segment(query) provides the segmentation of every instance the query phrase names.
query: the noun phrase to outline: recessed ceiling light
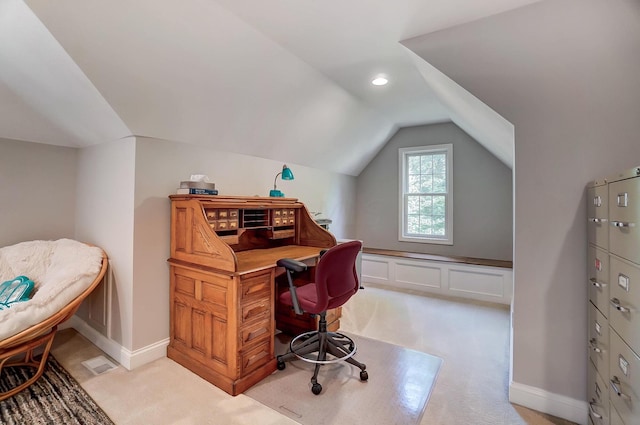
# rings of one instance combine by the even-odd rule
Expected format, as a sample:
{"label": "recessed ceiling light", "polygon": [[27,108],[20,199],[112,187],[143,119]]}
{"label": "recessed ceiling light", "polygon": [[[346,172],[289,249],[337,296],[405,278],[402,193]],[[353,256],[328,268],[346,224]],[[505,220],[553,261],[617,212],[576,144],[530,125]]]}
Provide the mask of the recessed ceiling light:
{"label": "recessed ceiling light", "polygon": [[378,77],[373,80],[372,79],[372,84],[378,86],[386,85],[388,83],[388,79],[384,77]]}

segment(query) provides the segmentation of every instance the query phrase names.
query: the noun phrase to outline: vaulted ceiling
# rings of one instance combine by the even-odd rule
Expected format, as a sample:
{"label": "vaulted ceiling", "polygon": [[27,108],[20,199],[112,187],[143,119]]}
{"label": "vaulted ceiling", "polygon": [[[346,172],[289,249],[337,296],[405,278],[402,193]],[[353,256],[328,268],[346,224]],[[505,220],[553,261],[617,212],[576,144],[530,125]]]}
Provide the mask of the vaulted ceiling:
{"label": "vaulted ceiling", "polygon": [[[0,137],[19,140],[78,147],[108,142],[133,135],[178,141],[349,174],[357,175],[399,127],[452,120],[511,167],[513,159],[513,126],[405,46],[402,41],[532,3],[537,0],[346,0],[183,0],[178,2],[165,0],[57,0],[0,0]],[[386,75],[390,84],[378,87],[369,82],[377,75]]]}

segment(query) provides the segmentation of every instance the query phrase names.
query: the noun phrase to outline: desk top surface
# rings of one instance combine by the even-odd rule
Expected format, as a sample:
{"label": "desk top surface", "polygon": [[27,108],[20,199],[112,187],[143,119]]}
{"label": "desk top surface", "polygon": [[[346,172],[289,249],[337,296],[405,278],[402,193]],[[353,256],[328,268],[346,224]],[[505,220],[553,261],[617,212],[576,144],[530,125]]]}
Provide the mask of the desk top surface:
{"label": "desk top surface", "polygon": [[298,260],[303,260],[319,256],[320,251],[327,248],[308,246],[288,245],[286,246],[263,249],[256,249],[237,252],[236,255],[238,266],[238,273],[243,274],[275,267],[278,260],[284,258],[290,258]]}

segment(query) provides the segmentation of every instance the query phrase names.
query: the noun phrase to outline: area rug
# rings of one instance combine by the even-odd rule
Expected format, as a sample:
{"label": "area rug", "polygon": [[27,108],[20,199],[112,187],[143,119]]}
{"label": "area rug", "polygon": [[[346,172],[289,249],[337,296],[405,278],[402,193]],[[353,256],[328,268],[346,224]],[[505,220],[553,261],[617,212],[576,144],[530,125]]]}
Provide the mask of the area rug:
{"label": "area rug", "polygon": [[[29,387],[14,396],[0,402],[0,423],[9,425],[42,424],[113,425],[113,423],[95,402],[56,360],[50,355],[44,372],[41,378]],[[0,390],[5,391],[9,388],[27,380],[33,374],[32,369],[13,367],[4,369],[0,378]]]}
{"label": "area rug", "polygon": [[[303,425],[354,424],[414,425],[419,423],[424,412],[442,362],[438,357],[398,346],[350,334],[357,346],[356,360],[366,364],[369,378],[366,382],[360,381],[359,369],[345,362],[322,366],[318,378],[323,390],[318,396],[311,392],[310,380],[315,365],[302,361],[288,362],[284,371],[277,371],[248,390],[244,394]],[[289,339],[280,333],[276,339],[276,353],[285,353]]]}

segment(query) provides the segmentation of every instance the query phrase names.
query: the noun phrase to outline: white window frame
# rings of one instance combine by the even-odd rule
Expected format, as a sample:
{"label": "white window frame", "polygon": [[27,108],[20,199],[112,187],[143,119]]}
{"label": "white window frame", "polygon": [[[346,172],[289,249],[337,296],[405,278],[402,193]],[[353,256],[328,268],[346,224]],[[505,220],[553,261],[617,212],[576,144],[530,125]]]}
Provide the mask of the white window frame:
{"label": "white window frame", "polygon": [[[453,144],[443,144],[441,145],[436,145],[402,148],[399,149],[399,203],[400,210],[399,219],[399,241],[438,244],[453,245],[453,182],[452,178],[453,172]],[[446,153],[446,181],[445,206],[445,236],[407,234],[407,228],[408,173],[407,164],[407,158],[412,155],[421,154],[435,154],[439,153]],[[423,193],[427,195],[430,193]]]}

